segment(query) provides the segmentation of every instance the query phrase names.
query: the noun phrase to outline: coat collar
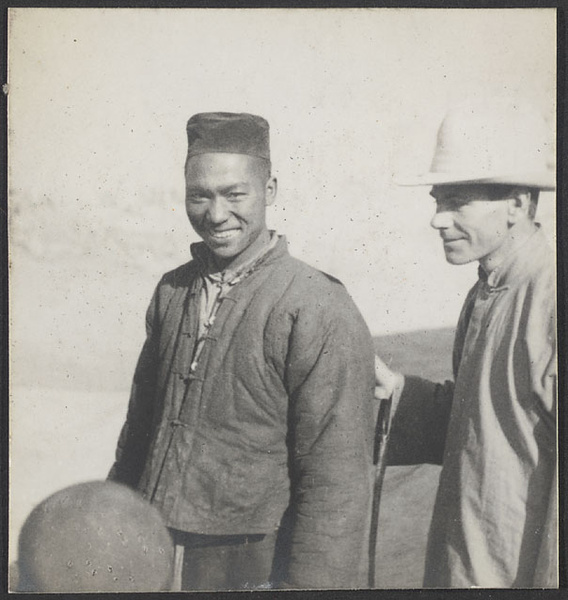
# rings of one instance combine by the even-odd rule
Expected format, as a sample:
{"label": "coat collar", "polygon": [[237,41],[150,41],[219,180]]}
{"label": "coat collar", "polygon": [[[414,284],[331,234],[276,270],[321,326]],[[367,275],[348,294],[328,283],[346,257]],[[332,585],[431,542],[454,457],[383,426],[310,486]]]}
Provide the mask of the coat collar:
{"label": "coat collar", "polygon": [[191,245],[190,250],[202,276],[225,283],[229,283],[236,280],[240,280],[245,276],[262,266],[264,266],[288,254],[286,236],[279,235],[274,231],[270,231],[271,236],[269,244],[258,253],[250,258],[247,262],[240,266],[235,270],[226,269],[222,271],[215,271],[215,266],[212,253],[203,241]]}

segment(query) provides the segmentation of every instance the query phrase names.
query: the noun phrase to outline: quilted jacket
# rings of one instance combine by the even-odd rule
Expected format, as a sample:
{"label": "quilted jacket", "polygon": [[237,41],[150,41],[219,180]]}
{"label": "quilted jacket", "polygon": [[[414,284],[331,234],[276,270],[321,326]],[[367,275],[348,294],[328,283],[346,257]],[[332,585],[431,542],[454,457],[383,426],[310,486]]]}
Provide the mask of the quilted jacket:
{"label": "quilted jacket", "polygon": [[249,534],[275,531],[286,510],[292,523],[287,582],[292,587],[360,587],[365,585],[364,555],[368,526],[372,456],[374,369],[371,335],[353,302],[340,282],[289,256],[285,240],[282,236],[246,279],[233,287],[223,298],[200,355],[196,370],[189,370],[197,335],[201,281],[198,261],[192,261],[166,274],[158,284],[147,313],[147,337],[135,373],[127,417],[118,444],[116,460],[109,477],[139,489],[162,513],[169,528],[204,534]]}

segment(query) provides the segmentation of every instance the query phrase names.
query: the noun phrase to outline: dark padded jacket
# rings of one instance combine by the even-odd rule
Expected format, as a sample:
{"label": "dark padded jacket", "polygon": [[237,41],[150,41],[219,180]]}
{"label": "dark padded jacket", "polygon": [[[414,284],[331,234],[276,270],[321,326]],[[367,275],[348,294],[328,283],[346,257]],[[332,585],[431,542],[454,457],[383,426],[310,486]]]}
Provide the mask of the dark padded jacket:
{"label": "dark padded jacket", "polygon": [[372,455],[374,370],[372,341],[368,329],[342,283],[289,256],[283,236],[246,279],[233,287],[222,301],[193,375],[189,372],[197,334],[201,280],[197,261],[190,262],[165,275],[157,287],[147,314],[147,337],[135,373],[127,419],[120,436],[115,463],[109,477],[137,488],[161,510],[168,526],[184,531],[206,534],[266,533],[278,528],[285,510],[293,522],[286,581],[292,587],[365,587],[364,556],[368,525]]}

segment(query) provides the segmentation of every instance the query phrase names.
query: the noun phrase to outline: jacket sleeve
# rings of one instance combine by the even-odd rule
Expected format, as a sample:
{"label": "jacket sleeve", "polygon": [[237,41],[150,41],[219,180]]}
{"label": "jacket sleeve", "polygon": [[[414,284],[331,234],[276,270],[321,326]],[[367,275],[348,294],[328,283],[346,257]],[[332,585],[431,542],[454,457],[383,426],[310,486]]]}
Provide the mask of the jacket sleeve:
{"label": "jacket sleeve", "polygon": [[536,287],[527,294],[525,310],[527,317],[524,333],[524,342],[522,346],[529,369],[532,403],[539,417],[533,433],[538,449],[538,466],[545,473],[538,485],[533,485],[531,504],[532,511],[539,516],[535,520],[540,538],[540,545],[536,559],[534,576],[531,586],[549,588],[558,586],[558,470],[557,451],[558,447],[557,432],[557,354],[555,297],[554,293],[555,281],[551,279]]}
{"label": "jacket sleeve", "polygon": [[387,464],[391,466],[429,463],[441,465],[442,463],[452,401],[454,386],[453,382],[447,381],[443,384],[434,383],[427,380],[412,376],[405,376],[403,388],[398,401],[393,407],[393,414],[387,448]]}
{"label": "jacket sleeve", "polygon": [[[387,450],[387,464],[392,466],[422,464],[442,464],[454,392],[454,381],[437,383],[415,376],[404,376],[402,391],[394,389],[392,418]],[[454,379],[458,372],[469,320],[478,284],[472,287],[467,296],[457,325],[452,356]]]}
{"label": "jacket sleeve", "polygon": [[541,542],[538,553],[532,586],[542,588],[557,588],[559,583],[558,580],[559,575],[558,570],[558,498],[557,465],[555,462],[554,467],[554,472],[551,481],[550,489],[546,491],[548,498],[547,508],[543,525],[540,531],[541,535]]}
{"label": "jacket sleeve", "polygon": [[305,588],[366,588],[365,542],[368,536],[372,459],[374,356],[369,331],[346,292],[337,299],[338,310],[329,311],[314,299],[312,305],[298,312],[295,318],[289,343],[285,381],[289,397],[289,455],[292,491],[291,504],[292,529],[287,577],[282,587]]}
{"label": "jacket sleeve", "polygon": [[117,444],[115,461],[108,475],[108,479],[136,488],[144,468],[150,445],[154,407],[157,370],[155,329],[154,325],[156,310],[156,294],[155,294],[146,313],[146,339],[139,357],[132,384],[126,420],[122,428]]}

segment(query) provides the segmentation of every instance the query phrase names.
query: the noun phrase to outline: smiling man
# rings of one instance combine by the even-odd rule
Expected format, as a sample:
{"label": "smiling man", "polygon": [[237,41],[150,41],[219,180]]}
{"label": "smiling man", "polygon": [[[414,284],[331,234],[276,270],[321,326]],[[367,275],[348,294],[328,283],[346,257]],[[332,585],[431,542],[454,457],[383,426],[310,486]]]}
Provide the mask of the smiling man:
{"label": "smiling man", "polygon": [[546,126],[536,111],[519,103],[498,99],[488,103],[469,104],[450,110],[440,128],[431,172],[414,180],[410,185],[433,185],[431,192],[437,207],[430,225],[439,232],[447,262],[457,265],[478,261],[480,277],[467,296],[457,326],[453,355],[454,381],[439,385],[416,377],[403,377],[387,368],[380,358],[376,358],[377,397],[393,397],[395,411],[391,431],[388,464],[437,463],[443,465],[428,541],[424,587],[554,587],[558,585],[557,557],[555,261],[535,216],[540,189],[555,189],[554,174],[547,166]]}
{"label": "smiling man", "polygon": [[338,281],[289,256],[285,238],[268,229],[265,210],[276,198],[277,182],[271,174],[268,122],[250,114],[205,113],[194,115],[187,124],[188,152],[185,166],[187,215],[203,242],[192,245],[193,260],[165,275],[158,285],[147,313],[147,338],[136,369],[127,418],[118,443],[117,458],[109,477],[139,489],[162,513],[176,543],[176,581],[182,590],[210,590],[280,588],[356,588],[366,585],[365,553],[372,461],[373,348],[369,331],[344,287]]}

